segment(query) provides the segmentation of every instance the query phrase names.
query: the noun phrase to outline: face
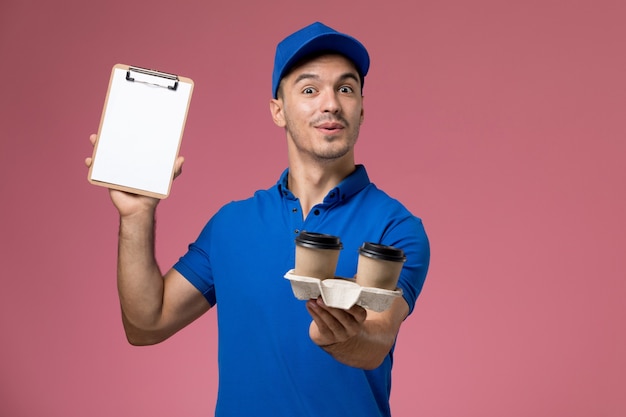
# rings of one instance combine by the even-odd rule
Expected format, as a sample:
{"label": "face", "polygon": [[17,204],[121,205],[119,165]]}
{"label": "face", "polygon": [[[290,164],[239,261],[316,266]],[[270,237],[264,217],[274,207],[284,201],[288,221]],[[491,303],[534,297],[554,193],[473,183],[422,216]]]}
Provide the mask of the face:
{"label": "face", "polygon": [[353,149],[358,137],[360,126],[363,120],[363,102],[359,75],[351,61],[339,55],[324,55],[306,62],[295,68],[281,81],[278,98],[272,101],[271,108],[275,123],[286,129],[290,155],[296,154],[302,158],[309,158],[319,162],[336,160],[342,158],[353,158]]}

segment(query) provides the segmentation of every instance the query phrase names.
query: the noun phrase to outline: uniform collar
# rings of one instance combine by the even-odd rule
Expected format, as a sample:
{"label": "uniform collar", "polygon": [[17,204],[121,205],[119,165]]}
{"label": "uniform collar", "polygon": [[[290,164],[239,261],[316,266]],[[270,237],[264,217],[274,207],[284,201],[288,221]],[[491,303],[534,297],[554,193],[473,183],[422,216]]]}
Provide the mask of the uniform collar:
{"label": "uniform collar", "polygon": [[[354,171],[334,188],[328,192],[323,201],[324,204],[330,204],[347,199],[357,193],[370,184],[370,181],[365,168],[363,165],[356,165]],[[285,198],[295,200],[296,198],[288,188],[288,168],[282,174],[277,184],[280,194]]]}

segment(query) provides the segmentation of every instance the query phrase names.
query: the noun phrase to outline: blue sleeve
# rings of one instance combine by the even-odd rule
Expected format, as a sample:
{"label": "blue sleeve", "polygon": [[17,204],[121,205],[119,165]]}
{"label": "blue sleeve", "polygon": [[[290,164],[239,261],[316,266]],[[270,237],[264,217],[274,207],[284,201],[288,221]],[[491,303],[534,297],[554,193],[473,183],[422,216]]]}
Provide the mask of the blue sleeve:
{"label": "blue sleeve", "polygon": [[180,273],[193,285],[198,289],[213,307],[216,302],[216,297],[212,270],[209,256],[212,230],[214,219],[213,217],[203,229],[197,240],[189,245],[188,252],[179,259],[179,261],[172,267]]}
{"label": "blue sleeve", "polygon": [[406,258],[398,283],[398,287],[403,290],[403,296],[409,306],[409,315],[413,311],[416,301],[423,287],[430,261],[430,244],[421,219],[411,215],[390,227],[383,238],[383,243],[400,248],[404,251]]}

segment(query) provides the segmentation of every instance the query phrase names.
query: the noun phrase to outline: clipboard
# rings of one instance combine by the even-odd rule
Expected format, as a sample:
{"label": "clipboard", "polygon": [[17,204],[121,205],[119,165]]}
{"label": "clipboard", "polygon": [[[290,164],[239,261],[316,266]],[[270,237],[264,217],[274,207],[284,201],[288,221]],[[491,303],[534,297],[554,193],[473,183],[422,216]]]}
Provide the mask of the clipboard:
{"label": "clipboard", "polygon": [[89,170],[88,181],[92,184],[142,195],[163,199],[169,195],[174,174],[174,164],[178,155],[194,85],[191,79],[173,74],[116,63],[113,67],[93,154],[92,164]]}

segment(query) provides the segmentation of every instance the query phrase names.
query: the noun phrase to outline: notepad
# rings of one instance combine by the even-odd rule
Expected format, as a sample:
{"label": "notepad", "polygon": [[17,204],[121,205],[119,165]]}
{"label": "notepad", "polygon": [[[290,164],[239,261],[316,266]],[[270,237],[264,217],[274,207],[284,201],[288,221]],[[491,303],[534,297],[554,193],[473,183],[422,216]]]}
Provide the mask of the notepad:
{"label": "notepad", "polygon": [[169,195],[174,174],[174,165],[179,151],[194,84],[191,79],[163,72],[125,65],[117,64],[113,68],[101,120],[88,179],[92,184],[158,198],[165,198]]}

